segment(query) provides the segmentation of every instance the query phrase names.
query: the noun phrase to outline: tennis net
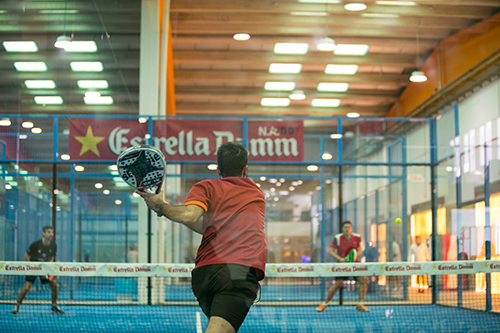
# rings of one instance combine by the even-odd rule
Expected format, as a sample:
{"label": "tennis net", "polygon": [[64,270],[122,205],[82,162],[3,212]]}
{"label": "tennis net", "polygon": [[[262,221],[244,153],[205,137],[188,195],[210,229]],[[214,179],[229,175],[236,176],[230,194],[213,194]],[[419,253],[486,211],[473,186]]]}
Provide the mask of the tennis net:
{"label": "tennis net", "polygon": [[[253,306],[239,332],[473,332],[498,332],[500,319],[500,261],[459,261],[455,262],[330,264],[267,264],[266,277],[261,283],[262,293],[260,302]],[[134,332],[138,331],[157,332],[202,332],[208,321],[199,308],[191,290],[190,275],[193,264],[146,264],[78,263],[0,262],[0,307],[2,332]],[[65,314],[50,313],[51,288],[36,281],[27,295],[17,315],[10,313],[25,282],[26,276],[55,276],[60,286],[58,304]],[[323,302],[329,290],[340,277],[350,277],[338,283],[341,287],[323,312],[317,312],[317,306]],[[370,312],[355,311],[359,301],[359,290],[363,288],[365,280],[367,293],[363,304]]]}

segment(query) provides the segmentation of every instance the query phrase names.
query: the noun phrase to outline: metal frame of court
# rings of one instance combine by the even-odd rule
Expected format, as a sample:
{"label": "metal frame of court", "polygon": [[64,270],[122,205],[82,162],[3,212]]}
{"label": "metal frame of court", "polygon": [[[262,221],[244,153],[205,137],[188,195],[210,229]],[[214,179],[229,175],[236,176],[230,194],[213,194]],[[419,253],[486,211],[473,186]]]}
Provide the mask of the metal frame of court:
{"label": "metal frame of court", "polygon": [[[436,166],[461,156],[459,142],[454,152],[446,156],[438,156],[437,131],[443,114],[453,114],[454,123],[446,126],[454,126],[454,138],[459,136],[459,120],[458,105],[455,104],[434,118],[361,118],[355,119],[339,117],[278,117],[285,120],[321,121],[336,122],[337,133],[342,133],[343,125],[347,122],[371,122],[375,121],[426,124],[429,128],[429,133],[428,162],[407,162],[407,154],[406,137],[398,135],[365,135],[348,137],[352,139],[389,139],[394,141],[388,146],[389,162],[368,162],[352,161],[344,159],[342,140],[337,140],[337,156],[333,160],[325,161],[320,158],[301,162],[255,163],[259,164],[300,165],[315,164],[319,166],[319,175],[297,175],[289,174],[285,177],[317,179],[323,184],[325,179],[337,178],[340,198],[338,208],[333,211],[332,221],[339,223],[345,219],[345,211],[348,203],[342,200],[342,185],[344,179],[352,178],[375,177],[388,178],[389,182],[400,181],[403,187],[402,216],[408,216],[407,196],[407,166],[421,166],[430,168],[431,178],[430,182],[432,215],[432,245],[435,250],[437,243],[437,215],[438,199],[436,187]],[[57,173],[56,165],[78,163],[78,160],[64,161],[57,155],[61,140],[68,135],[60,132],[60,122],[69,118],[96,118],[137,119],[139,116],[79,115],[8,115],[11,118],[52,120],[52,133],[28,134],[33,136],[49,138],[52,142],[52,154],[49,158],[30,160],[6,159],[6,144],[0,140],[0,178],[5,180],[6,163],[50,163],[54,165],[52,174],[47,173],[7,174],[14,177],[23,176],[52,177],[53,181],[60,177],[69,178],[72,185],[70,210],[68,214],[71,236],[74,230],[76,212],[73,211],[75,194],[75,179],[83,177],[92,178],[110,177],[106,173],[77,175],[72,168],[70,173]],[[207,119],[224,119],[239,120],[243,121],[243,144],[248,147],[247,130],[248,120],[276,120],[276,117],[200,116],[140,116],[148,119],[148,133],[153,134],[152,120],[174,118],[198,120]],[[343,174],[343,166],[373,166],[401,167],[402,172],[391,173],[393,168],[389,168],[389,174],[385,176],[360,176]],[[489,172],[489,164],[486,162],[484,169],[484,196],[473,201],[463,202],[461,198],[461,176],[456,177],[457,208],[483,200],[488,208],[490,195]],[[329,135],[312,135],[304,135],[304,140],[318,140],[318,158],[325,152],[325,140],[330,140]],[[321,249],[326,248],[325,231],[326,213],[324,209],[320,211],[321,235]],[[486,310],[491,312],[491,278],[487,273],[486,286]],[[61,215],[53,204],[50,216],[53,226],[59,225],[56,217]],[[168,174],[167,177],[214,177],[214,174],[200,174],[188,175]],[[486,235],[486,260],[491,258],[490,235]],[[185,161],[179,160],[168,162],[177,164],[204,163],[213,161]],[[324,169],[330,167],[338,167],[338,174],[327,174]],[[460,306],[462,298],[462,285],[459,280],[457,292]],[[437,288],[433,288],[432,295],[434,305],[439,297]],[[403,237],[402,253],[407,253],[408,245],[405,237]],[[2,132],[0,136],[10,136],[18,138],[19,133],[15,132],[6,133]],[[320,194],[320,201],[324,204],[325,190],[323,185]],[[73,253],[75,244],[70,240],[68,253]],[[490,215],[486,212],[486,231],[490,225]],[[114,160],[96,162],[86,161],[84,163],[115,163]],[[403,223],[403,236],[408,234],[406,223]],[[432,251],[432,259],[437,261],[437,251]],[[481,153],[485,153],[486,145],[479,146]],[[56,194],[50,194],[52,202],[56,202]],[[322,250],[321,261],[325,262],[325,254]],[[365,218],[367,207],[366,201],[363,210]],[[378,207],[378,190],[375,199]],[[126,211],[131,211],[126,202]],[[147,138],[147,144],[151,143],[151,138]],[[354,208],[355,214],[359,214],[359,210]],[[462,250],[459,243],[458,254]],[[270,177],[279,175],[265,175]],[[356,208],[356,199],[353,204]],[[69,258],[71,262],[75,258]],[[47,212],[45,218],[49,217]]]}

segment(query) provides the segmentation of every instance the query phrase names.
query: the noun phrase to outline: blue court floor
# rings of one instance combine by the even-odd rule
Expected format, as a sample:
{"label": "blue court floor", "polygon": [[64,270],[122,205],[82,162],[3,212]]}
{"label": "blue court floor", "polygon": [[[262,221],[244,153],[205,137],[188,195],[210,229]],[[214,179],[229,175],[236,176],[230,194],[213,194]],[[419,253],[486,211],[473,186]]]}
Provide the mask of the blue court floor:
{"label": "blue court floor", "polygon": [[[316,333],[337,332],[370,333],[380,332],[413,333],[435,332],[446,333],[500,332],[500,314],[431,305],[370,306],[371,313],[363,313],[356,311],[354,306],[343,306],[331,305],[322,313],[315,312],[315,306],[253,306],[239,332],[245,333],[270,333],[279,332]],[[197,306],[122,306],[94,305],[82,306],[60,305],[67,314],[59,315],[51,313],[49,304],[43,305],[23,305],[18,315],[11,315],[10,310],[14,307],[10,304],[0,304],[0,332],[132,332],[202,332],[208,322]]]}

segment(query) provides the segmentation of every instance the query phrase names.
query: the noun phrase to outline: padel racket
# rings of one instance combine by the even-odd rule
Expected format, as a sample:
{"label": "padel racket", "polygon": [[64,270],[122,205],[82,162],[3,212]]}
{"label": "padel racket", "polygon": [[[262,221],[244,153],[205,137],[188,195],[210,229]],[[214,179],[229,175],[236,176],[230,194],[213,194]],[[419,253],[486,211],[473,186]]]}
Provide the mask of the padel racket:
{"label": "padel racket", "polygon": [[350,263],[355,262],[355,261],[357,257],[357,250],[355,249],[351,249],[348,253],[348,254],[345,259],[346,261]]}
{"label": "padel racket", "polygon": [[159,193],[166,173],[166,164],[164,156],[161,151],[154,147],[149,145],[132,146],[121,153],[117,160],[117,165],[120,176],[128,185],[140,191],[154,193]]}

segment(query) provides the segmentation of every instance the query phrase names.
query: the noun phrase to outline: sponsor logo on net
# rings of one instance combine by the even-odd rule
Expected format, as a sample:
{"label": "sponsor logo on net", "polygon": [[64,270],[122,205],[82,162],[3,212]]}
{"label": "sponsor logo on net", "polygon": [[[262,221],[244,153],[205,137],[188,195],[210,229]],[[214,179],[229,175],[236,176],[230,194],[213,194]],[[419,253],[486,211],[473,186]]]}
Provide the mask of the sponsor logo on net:
{"label": "sponsor logo on net", "polygon": [[345,267],[332,267],[332,272],[351,272],[364,271],[368,271],[368,267],[364,266],[354,265],[353,266]]}
{"label": "sponsor logo on net", "polygon": [[473,264],[444,264],[438,266],[438,270],[459,270],[474,269]]}
{"label": "sponsor logo on net", "polygon": [[278,267],[277,270],[278,273],[293,273],[310,272],[314,272],[314,268],[310,266],[297,266],[295,267]]}
{"label": "sponsor logo on net", "polygon": [[168,267],[167,271],[170,273],[186,273],[191,272],[193,268],[188,268],[190,269],[183,267]]}
{"label": "sponsor logo on net", "polygon": [[422,267],[419,265],[397,265],[393,266],[386,266],[385,269],[387,271],[418,271],[422,270]]}
{"label": "sponsor logo on net", "polygon": [[490,264],[490,269],[500,269],[500,264],[492,264],[494,263]]}
{"label": "sponsor logo on net", "polygon": [[60,266],[59,269],[59,271],[64,272],[96,272],[96,267],[90,266],[84,267],[86,266],[77,267],[79,266]]}
{"label": "sponsor logo on net", "polygon": [[115,267],[114,266],[113,271],[117,273],[138,272],[151,272],[151,268],[147,267],[140,267],[134,266],[136,267]]}
{"label": "sponsor logo on net", "polygon": [[16,266],[6,265],[5,268],[5,270],[10,271],[30,271],[37,270],[41,271],[43,267],[39,266],[29,265],[20,265]]}

